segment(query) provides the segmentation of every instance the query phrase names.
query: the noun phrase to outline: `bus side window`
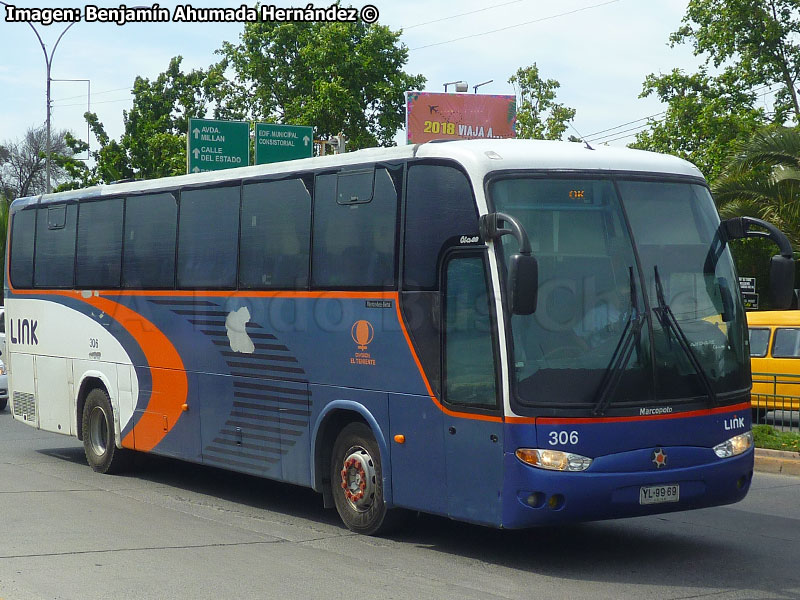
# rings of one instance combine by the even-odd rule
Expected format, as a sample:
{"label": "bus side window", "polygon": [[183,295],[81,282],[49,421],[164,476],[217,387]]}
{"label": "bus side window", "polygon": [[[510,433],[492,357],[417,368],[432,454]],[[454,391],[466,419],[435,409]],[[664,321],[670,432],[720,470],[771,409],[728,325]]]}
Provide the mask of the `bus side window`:
{"label": "bus side window", "polygon": [[74,274],[75,243],[77,215],[77,204],[42,206],[37,211],[37,233],[35,247],[34,286],[42,288],[68,288],[73,286]]}
{"label": "bus side window", "polygon": [[34,250],[34,242],[37,210],[28,209],[15,212],[12,219],[12,229],[10,261],[10,275],[12,286],[19,288],[31,288],[33,284]]}
{"label": "bus side window", "polygon": [[310,237],[311,197],[302,179],[294,179],[244,185],[242,200],[239,282],[241,288],[305,289],[308,284],[308,272]]}
{"label": "bus side window", "polygon": [[80,204],[78,220],[76,288],[97,288],[108,289],[119,288],[121,271],[123,224],[123,198],[84,202]]}
{"label": "bus side window", "polygon": [[411,165],[408,172],[408,187],[406,196],[404,290],[432,290],[438,287],[438,260],[445,246],[460,245],[462,238],[478,241],[478,217],[470,183],[461,171],[451,166],[427,164]]}
{"label": "bus side window", "polygon": [[123,268],[123,288],[164,289],[174,288],[175,274],[175,258],[177,219],[177,203],[175,197],[171,192],[128,197],[126,201]]}
{"label": "bus side window", "polygon": [[480,255],[454,258],[447,263],[445,285],[445,357],[444,376],[445,400],[451,404],[494,409],[497,405],[497,391],[494,352],[484,259]]}
{"label": "bus side window", "polygon": [[182,191],[180,200],[177,278],[179,288],[200,289],[235,289],[236,282],[239,228],[240,185]]}
{"label": "bus side window", "polygon": [[393,179],[385,168],[377,168],[375,172],[372,198],[365,202],[366,191],[355,194],[347,175],[343,176],[347,185],[346,198],[340,203],[337,197],[337,174],[325,174],[317,176],[315,186],[314,211],[314,233],[312,268],[312,282],[314,286],[324,288],[391,288],[395,286],[396,240],[398,195]]}

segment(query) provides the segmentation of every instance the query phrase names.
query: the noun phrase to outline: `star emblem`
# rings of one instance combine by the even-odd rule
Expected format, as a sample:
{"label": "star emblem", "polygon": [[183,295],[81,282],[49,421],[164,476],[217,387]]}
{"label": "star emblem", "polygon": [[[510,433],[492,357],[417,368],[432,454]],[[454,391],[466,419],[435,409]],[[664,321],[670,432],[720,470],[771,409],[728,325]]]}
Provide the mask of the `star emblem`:
{"label": "star emblem", "polygon": [[660,447],[653,452],[652,457],[652,461],[656,466],[656,468],[661,468],[666,466],[667,456]]}

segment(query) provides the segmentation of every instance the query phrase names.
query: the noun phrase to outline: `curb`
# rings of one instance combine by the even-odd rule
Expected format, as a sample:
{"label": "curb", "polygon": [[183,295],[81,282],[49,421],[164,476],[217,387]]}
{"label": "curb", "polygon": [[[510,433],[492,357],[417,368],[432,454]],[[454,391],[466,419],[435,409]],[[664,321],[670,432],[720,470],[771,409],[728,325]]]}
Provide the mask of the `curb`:
{"label": "curb", "polygon": [[755,470],[761,472],[780,474],[787,475],[800,476],[800,453],[776,450],[755,448]]}

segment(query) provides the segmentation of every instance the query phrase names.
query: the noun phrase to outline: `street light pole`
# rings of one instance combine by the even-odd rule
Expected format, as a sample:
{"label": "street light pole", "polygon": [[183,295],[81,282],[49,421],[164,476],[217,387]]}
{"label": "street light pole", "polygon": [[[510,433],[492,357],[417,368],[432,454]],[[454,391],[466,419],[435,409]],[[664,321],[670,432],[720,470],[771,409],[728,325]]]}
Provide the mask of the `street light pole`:
{"label": "street light pole", "polygon": [[[70,23],[61,33],[55,43],[49,55],[48,54],[44,43],[39,33],[32,23],[28,20],[28,24],[34,32],[39,42],[45,57],[46,65],[46,148],[46,171],[47,183],[46,190],[48,194],[52,191],[51,180],[51,69],[53,57],[57,47],[64,35],[76,22]],[[6,6],[10,6],[5,2],[0,0],[0,4]]]}

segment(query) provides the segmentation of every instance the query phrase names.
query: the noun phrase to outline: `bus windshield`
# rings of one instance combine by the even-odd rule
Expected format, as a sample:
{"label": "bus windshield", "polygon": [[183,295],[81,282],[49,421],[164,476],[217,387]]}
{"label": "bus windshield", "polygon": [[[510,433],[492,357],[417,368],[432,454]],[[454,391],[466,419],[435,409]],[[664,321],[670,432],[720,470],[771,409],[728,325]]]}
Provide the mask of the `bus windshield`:
{"label": "bus windshield", "polygon": [[[729,251],[711,252],[719,219],[707,188],[694,183],[637,179],[517,176],[493,179],[489,189],[494,209],[516,217],[526,230],[539,265],[539,301],[535,314],[511,316],[511,331],[516,398],[525,405],[596,407],[599,400],[612,407],[687,401],[704,396],[720,403],[732,393],[749,388],[743,312],[734,279],[734,269]],[[502,250],[506,259],[518,249],[512,236],[502,237]]]}

